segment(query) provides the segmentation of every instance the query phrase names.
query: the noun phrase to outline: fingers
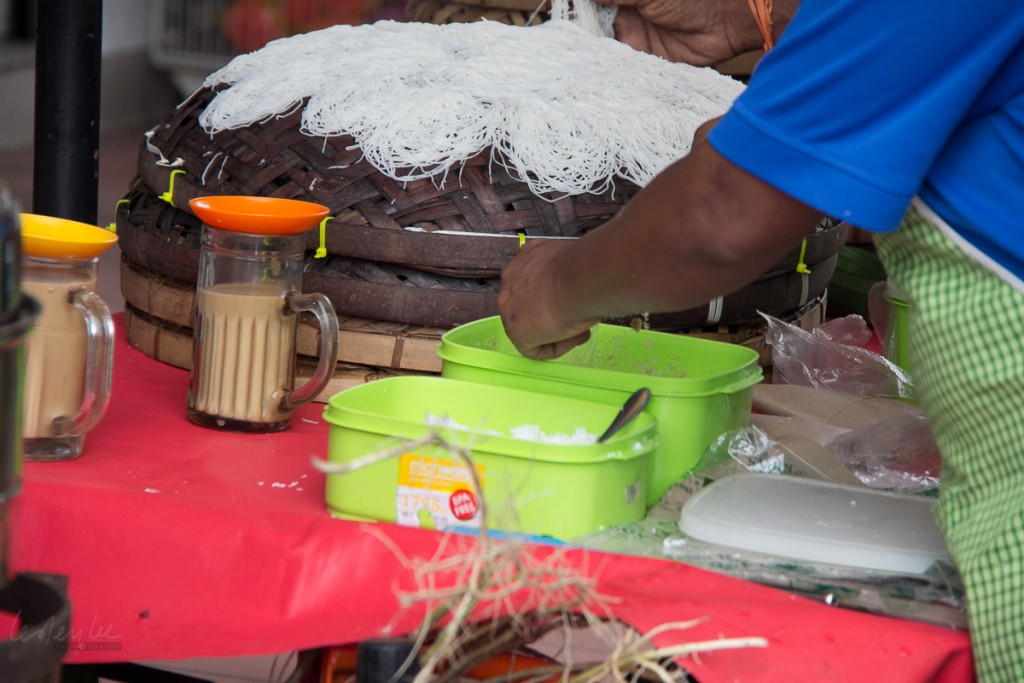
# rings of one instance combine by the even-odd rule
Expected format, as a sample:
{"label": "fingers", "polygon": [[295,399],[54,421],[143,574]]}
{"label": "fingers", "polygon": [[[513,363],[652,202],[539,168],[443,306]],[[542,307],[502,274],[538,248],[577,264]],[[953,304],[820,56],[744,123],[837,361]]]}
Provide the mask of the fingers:
{"label": "fingers", "polygon": [[570,338],[555,342],[541,345],[537,347],[529,348],[520,348],[519,351],[525,357],[537,360],[548,360],[560,357],[567,353],[577,346],[584,344],[590,339],[590,331],[588,330]]}
{"label": "fingers", "polygon": [[573,318],[573,311],[577,309],[577,302],[565,302],[560,297],[561,289],[558,284],[558,276],[567,268],[558,258],[571,245],[559,241],[540,240],[527,243],[502,271],[500,288],[497,299],[497,306],[506,334],[523,356],[535,359],[552,359],[560,356],[589,339],[590,328],[599,321],[580,321]]}
{"label": "fingers", "polygon": [[639,51],[646,52],[651,52],[650,41],[647,32],[647,24],[634,7],[620,7],[613,21],[614,33],[617,40]]}

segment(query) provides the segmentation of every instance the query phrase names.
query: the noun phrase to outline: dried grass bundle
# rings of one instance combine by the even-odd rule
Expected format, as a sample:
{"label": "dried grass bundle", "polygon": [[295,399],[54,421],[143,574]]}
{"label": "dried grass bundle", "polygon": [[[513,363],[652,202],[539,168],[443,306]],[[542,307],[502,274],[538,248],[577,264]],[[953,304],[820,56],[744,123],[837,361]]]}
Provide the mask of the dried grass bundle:
{"label": "dried grass bundle", "polygon": [[668,632],[685,630],[703,622],[703,618],[663,624],[643,635],[612,628],[615,598],[598,593],[597,580],[569,556],[570,548],[534,548],[519,540],[492,538],[487,529],[487,503],[470,456],[471,446],[456,444],[432,429],[425,437],[342,464],[314,460],[315,467],[329,474],[345,474],[430,444],[438,444],[469,467],[482,518],[479,537],[445,535],[432,559],[409,558],[381,529],[372,529],[412,575],[417,589],[398,595],[402,609],[425,606],[428,614],[414,635],[416,660],[407,662],[408,671],[417,671],[413,683],[446,683],[460,680],[473,668],[501,654],[521,650],[557,631],[569,643],[575,630],[588,628],[608,646],[609,655],[599,661],[573,662],[571,657],[548,666],[508,672],[485,680],[510,683],[626,681],[654,680],[666,682],[689,680],[686,671],[674,665],[676,659],[716,650],[767,646],[766,639],[755,637],[727,638],[655,647],[652,641]]}

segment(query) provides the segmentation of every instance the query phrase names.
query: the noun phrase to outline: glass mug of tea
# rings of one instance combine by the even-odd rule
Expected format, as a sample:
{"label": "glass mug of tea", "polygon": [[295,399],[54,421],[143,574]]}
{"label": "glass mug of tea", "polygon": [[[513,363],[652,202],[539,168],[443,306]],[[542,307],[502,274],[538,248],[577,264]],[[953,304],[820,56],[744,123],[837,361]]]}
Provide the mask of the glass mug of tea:
{"label": "glass mug of tea", "polygon": [[[295,408],[318,396],[332,376],[338,357],[339,327],[335,311],[325,294],[301,292],[306,232],[327,216],[327,207],[298,200],[251,196],[214,196],[192,199],[189,206],[203,222],[196,295],[192,316],[193,354],[187,404],[189,420],[204,427],[243,432],[275,432],[289,427]],[[310,312],[319,326],[318,364],[311,378],[295,389],[296,347],[299,313]]]}
{"label": "glass mug of tea", "polygon": [[108,307],[96,292],[99,256],[117,242],[117,235],[99,227],[65,219],[32,214],[21,214],[22,248],[21,290],[39,303],[40,313],[27,337],[23,399],[23,430],[24,460],[53,461],[73,459],[81,455],[86,434],[100,422],[109,402],[113,364],[114,326]]}

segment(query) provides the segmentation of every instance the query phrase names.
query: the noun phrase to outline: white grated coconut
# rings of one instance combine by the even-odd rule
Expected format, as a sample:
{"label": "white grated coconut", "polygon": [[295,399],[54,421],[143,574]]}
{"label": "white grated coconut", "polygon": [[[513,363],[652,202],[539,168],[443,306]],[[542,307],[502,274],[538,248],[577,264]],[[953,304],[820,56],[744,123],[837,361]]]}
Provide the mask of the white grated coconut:
{"label": "white grated coconut", "polygon": [[576,427],[572,433],[546,433],[538,425],[521,425],[509,427],[508,434],[495,430],[479,430],[459,423],[445,415],[439,416],[429,412],[425,419],[425,425],[501,437],[510,437],[517,440],[560,445],[591,445],[596,443],[598,436],[589,432],[583,427]]}

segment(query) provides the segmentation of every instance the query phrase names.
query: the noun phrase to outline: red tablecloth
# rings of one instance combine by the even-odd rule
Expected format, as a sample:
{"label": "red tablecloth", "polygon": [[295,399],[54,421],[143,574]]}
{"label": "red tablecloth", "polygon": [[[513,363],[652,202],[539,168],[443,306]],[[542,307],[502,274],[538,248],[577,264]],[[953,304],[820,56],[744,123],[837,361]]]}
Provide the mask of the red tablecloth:
{"label": "red tablecloth", "polygon": [[[112,401],[103,422],[87,436],[84,455],[72,462],[24,464],[24,487],[12,504],[11,556],[13,572],[43,572],[67,575],[73,612],[72,647],[65,662],[136,661],[263,654],[354,642],[383,633],[413,630],[421,615],[401,612],[395,592],[414,588],[411,573],[383,540],[387,538],[409,558],[431,558],[443,537],[439,533],[387,524],[373,525],[334,519],[324,511],[324,477],[310,464],[313,456],[326,456],[327,432],[320,403],[302,407],[288,431],[273,436],[220,433],[192,425],[184,415],[188,372],[152,360],[126,344],[119,319]],[[974,677],[967,633],[845,610],[667,560],[613,555],[574,549],[567,556],[582,571],[596,578],[598,592],[617,599],[613,615],[644,633],[663,623],[707,617],[706,622],[685,632],[685,640],[762,635],[769,647],[707,654],[687,664],[701,681],[969,681]],[[679,642],[678,632],[656,639],[661,645]],[[553,552],[551,547],[531,546],[533,553]]]}

